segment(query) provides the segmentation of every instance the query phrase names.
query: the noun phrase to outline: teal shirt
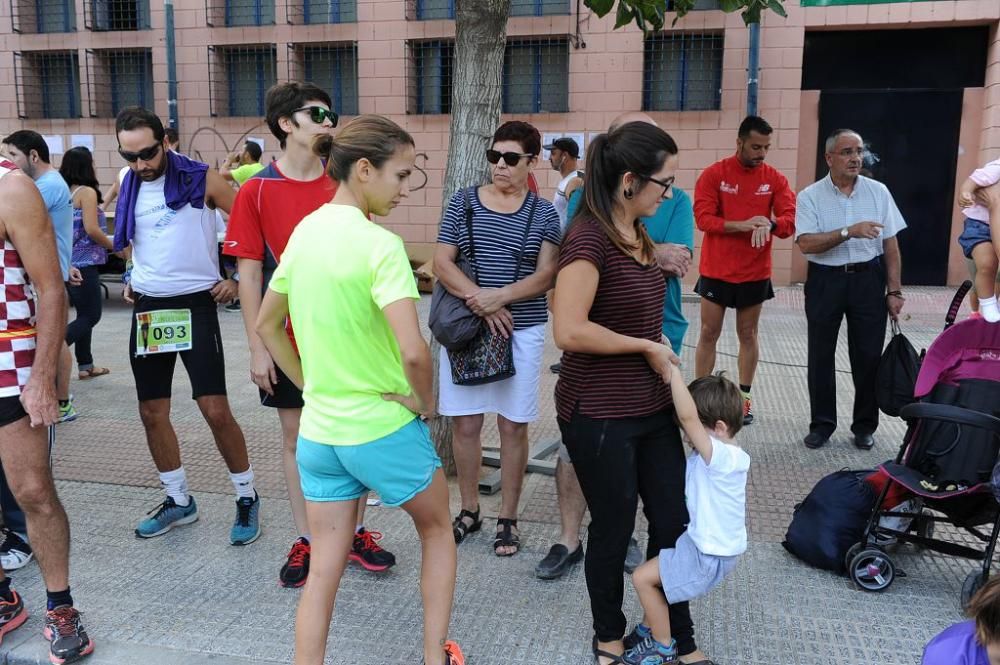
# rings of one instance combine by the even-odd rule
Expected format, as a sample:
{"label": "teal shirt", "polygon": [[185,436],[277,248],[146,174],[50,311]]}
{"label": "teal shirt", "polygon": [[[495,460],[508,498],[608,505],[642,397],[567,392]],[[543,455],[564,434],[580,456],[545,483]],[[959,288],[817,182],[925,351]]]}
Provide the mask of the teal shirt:
{"label": "teal shirt", "polygon": [[[658,244],[669,243],[683,245],[693,252],[694,234],[694,221],[692,201],[688,194],[675,186],[672,190],[673,197],[663,201],[654,216],[642,219],[653,242]],[[682,313],[681,302],[682,288],[680,278],[670,276],[666,281],[666,292],[662,330],[676,353],[680,355],[684,336],[688,328],[688,322]],[[567,219],[572,220],[582,198],[583,188],[579,187],[571,195],[568,202]]]}

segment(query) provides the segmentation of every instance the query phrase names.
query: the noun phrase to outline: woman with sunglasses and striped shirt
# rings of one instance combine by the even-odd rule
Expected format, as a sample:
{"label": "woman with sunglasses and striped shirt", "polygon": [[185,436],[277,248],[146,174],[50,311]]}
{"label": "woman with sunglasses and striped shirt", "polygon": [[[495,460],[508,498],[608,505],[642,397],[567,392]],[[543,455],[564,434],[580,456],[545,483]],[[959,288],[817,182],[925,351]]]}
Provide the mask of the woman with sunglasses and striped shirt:
{"label": "woman with sunglasses and striped shirt", "polygon": [[[497,128],[487,154],[491,183],[457,192],[449,201],[441,221],[433,270],[449,293],[466,300],[466,304],[493,332],[512,338],[514,377],[481,385],[455,385],[447,352],[441,348],[439,412],[453,417],[453,447],[463,505],[453,524],[456,542],[482,526],[478,501],[479,470],[481,465],[481,431],[485,413],[496,413],[501,447],[501,503],[493,549],[497,557],[517,554],[520,544],[517,526],[517,511],[528,454],[528,423],[537,419],[539,380],[547,317],[545,294],[554,282],[561,233],[558,214],[552,204],[529,191],[529,176],[542,149],[538,130],[528,123],[513,120]],[[477,283],[469,279],[455,263],[459,255],[471,256],[466,207],[470,212]]]}

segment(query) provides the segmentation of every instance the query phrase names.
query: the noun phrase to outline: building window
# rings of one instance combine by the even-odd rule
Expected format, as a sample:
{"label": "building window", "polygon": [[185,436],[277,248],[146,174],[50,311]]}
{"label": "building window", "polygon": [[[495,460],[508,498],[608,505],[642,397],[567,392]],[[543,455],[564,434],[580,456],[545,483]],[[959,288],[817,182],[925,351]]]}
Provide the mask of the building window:
{"label": "building window", "polygon": [[54,33],[71,32],[76,30],[76,16],[74,0],[11,0],[10,5],[13,31],[19,33]]}
{"label": "building window", "polygon": [[505,51],[502,82],[503,112],[513,114],[550,113],[564,113],[568,111],[568,66],[569,58],[568,39],[556,39],[508,41]]}
{"label": "building window", "polygon": [[[709,10],[721,10],[721,4],[720,0],[696,0],[693,9],[694,11]],[[675,11],[674,0],[667,0],[667,11]]]}
{"label": "building window", "polygon": [[276,81],[276,49],[274,45],[243,46],[209,47],[210,74],[209,81],[211,112],[212,116],[259,117],[265,115],[265,93]]}
{"label": "building window", "polygon": [[453,72],[455,57],[455,45],[452,41],[432,40],[426,41],[411,42],[409,46],[410,60],[408,86],[408,112],[416,114],[451,114]]}
{"label": "building window", "polygon": [[154,105],[152,65],[152,54],[150,49],[108,49],[87,51],[87,77],[90,102],[90,116],[114,118],[122,108],[137,105],[152,109]]}
{"label": "building window", "polygon": [[313,24],[324,24],[353,23],[357,22],[357,9],[356,0],[292,0],[293,4],[288,5],[288,19],[290,23]]}
{"label": "building window", "polygon": [[715,110],[720,109],[723,49],[723,35],[713,34],[673,33],[654,36],[645,40],[644,53],[643,109],[654,111],[678,111]]}
{"label": "building window", "polygon": [[[535,16],[566,15],[570,13],[570,0],[510,0],[510,16]],[[455,16],[455,0],[410,0],[411,5],[409,17],[419,20],[453,20]]]}
{"label": "building window", "polygon": [[271,25],[275,23],[275,0],[206,0],[206,6],[207,24],[211,26],[221,25],[227,27]]}
{"label": "building window", "polygon": [[341,116],[358,115],[357,47],[353,44],[291,44],[289,56],[289,79],[310,81],[329,93],[332,99],[332,108]]}
{"label": "building window", "polygon": [[150,29],[150,15],[149,0],[84,0],[84,22],[87,29],[94,31],[130,31]]}
{"label": "building window", "polygon": [[14,52],[14,71],[16,104],[19,119],[64,119],[81,117],[79,62],[78,53],[69,51]]}
{"label": "building window", "polygon": [[419,20],[453,20],[455,17],[455,0],[413,0],[412,11],[413,17]]}

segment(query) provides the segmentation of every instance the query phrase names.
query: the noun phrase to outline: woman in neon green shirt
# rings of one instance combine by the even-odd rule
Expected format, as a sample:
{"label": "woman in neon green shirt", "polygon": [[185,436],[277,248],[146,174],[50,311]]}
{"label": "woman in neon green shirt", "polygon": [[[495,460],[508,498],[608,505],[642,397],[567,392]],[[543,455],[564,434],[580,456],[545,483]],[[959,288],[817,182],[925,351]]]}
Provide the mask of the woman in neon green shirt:
{"label": "woman in neon green shirt", "polygon": [[[415,303],[419,297],[401,238],[369,220],[371,215],[386,216],[406,195],[415,157],[413,139],[395,123],[372,114],[351,120],[335,138],[323,135],[314,148],[327,162],[329,176],[340,183],[332,202],[305,217],[294,230],[263,301],[256,329],[278,366],[303,390],[304,403],[296,452],[312,541],[311,571],[297,610],[295,665],[322,665],[333,605],[352,542],[357,501],[375,489],[386,505],[401,506],[412,518],[422,542],[421,586],[424,602],[424,658],[426,665],[465,665],[457,643],[446,641],[455,585],[456,551],[448,509],[448,488],[424,420],[434,414],[430,349],[420,333]],[[291,318],[297,353],[285,330],[286,316]]]}

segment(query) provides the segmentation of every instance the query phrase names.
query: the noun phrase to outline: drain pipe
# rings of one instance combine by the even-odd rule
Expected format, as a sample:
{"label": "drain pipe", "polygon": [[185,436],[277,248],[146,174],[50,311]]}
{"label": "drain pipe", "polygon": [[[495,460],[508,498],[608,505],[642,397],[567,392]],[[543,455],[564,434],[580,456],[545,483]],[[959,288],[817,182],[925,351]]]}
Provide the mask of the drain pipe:
{"label": "drain pipe", "polygon": [[179,130],[177,90],[177,74],[174,17],[174,7],[173,0],[164,0],[165,18],[165,40],[167,61],[168,107],[169,126]]}
{"label": "drain pipe", "polygon": [[759,64],[760,38],[760,23],[756,22],[749,25],[748,79],[747,82],[747,115],[757,115],[758,111],[758,86]]}

